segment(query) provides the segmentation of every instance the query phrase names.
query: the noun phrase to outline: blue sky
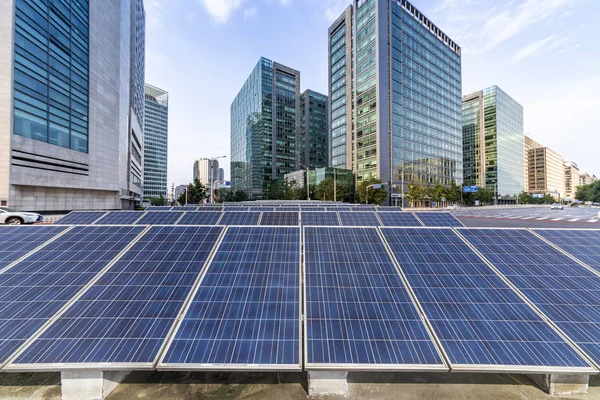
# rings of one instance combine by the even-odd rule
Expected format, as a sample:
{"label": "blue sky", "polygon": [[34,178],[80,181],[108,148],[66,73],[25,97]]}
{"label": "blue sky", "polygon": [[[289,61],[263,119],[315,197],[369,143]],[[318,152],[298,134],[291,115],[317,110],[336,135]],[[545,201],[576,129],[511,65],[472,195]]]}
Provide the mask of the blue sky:
{"label": "blue sky", "polygon": [[[193,161],[201,157],[229,155],[230,104],[260,57],[264,56],[300,71],[302,90],[309,89],[327,93],[327,28],[352,0],[146,0],[147,23],[146,52],[146,82],[169,91],[169,160],[168,183],[182,184],[191,181]],[[413,4],[462,47],[463,95],[495,84],[524,106],[525,132],[591,173],[600,174],[600,0],[412,0]],[[229,158],[222,164],[229,178]]]}

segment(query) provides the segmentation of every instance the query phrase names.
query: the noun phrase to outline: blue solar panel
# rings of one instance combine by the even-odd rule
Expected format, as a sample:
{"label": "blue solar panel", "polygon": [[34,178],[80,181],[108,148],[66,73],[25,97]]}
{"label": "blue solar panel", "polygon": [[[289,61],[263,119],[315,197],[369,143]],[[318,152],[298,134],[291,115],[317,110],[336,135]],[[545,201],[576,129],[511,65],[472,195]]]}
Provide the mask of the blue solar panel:
{"label": "blue solar panel", "polygon": [[65,233],[55,240],[0,275],[0,364],[7,361],[8,357],[16,350],[53,316],[86,285],[142,231],[143,227],[128,226],[124,227],[104,226],[77,226]]}
{"label": "blue solar panel", "polygon": [[377,217],[375,212],[371,211],[361,212],[354,211],[350,212],[338,212],[342,226],[356,226],[360,227],[377,226],[381,225]]}
{"label": "blue solar panel", "polygon": [[595,361],[596,365],[600,365],[600,277],[587,269],[528,231],[519,229],[460,229],[459,233],[466,237],[477,249],[483,255],[516,287],[589,356]]}
{"label": "blue solar panel", "polygon": [[165,212],[158,212],[146,213],[141,219],[136,222],[137,225],[168,225],[175,224],[183,214],[183,212],[171,212],[167,211]]}
{"label": "blue solar panel", "polygon": [[106,212],[71,212],[54,223],[60,225],[90,225],[100,218],[106,214]]}
{"label": "blue solar panel", "polygon": [[300,370],[300,232],[298,227],[230,227],[223,239],[172,341],[160,366],[169,367],[185,363],[186,369],[222,367],[252,369],[268,368]]}
{"label": "blue solar panel", "polygon": [[249,207],[249,211],[254,212],[273,212],[275,209],[275,207],[256,206],[252,206],[254,207]]}
{"label": "blue solar panel", "polygon": [[258,225],[261,214],[260,212],[224,212],[223,216],[219,222],[220,225]]}
{"label": "blue solar panel", "polygon": [[169,211],[174,207],[168,206],[150,206],[145,210],[148,211],[152,212],[157,211]]}
{"label": "blue solar panel", "polygon": [[118,211],[114,212],[110,212],[100,219],[93,224],[96,225],[122,225],[133,224],[137,220],[141,218],[145,213],[141,212],[131,211]]}
{"label": "blue solar panel", "polygon": [[12,365],[24,364],[119,363],[152,366],[165,340],[215,244],[223,227],[197,227],[165,226],[153,227],[80,298],[16,359]]}
{"label": "blue solar panel", "polygon": [[249,211],[249,207],[245,206],[225,206],[223,210],[228,212],[231,211]]}
{"label": "blue solar panel", "polygon": [[397,212],[389,211],[384,212],[380,212],[377,214],[383,225],[384,226],[403,226],[418,227],[423,226],[412,213],[408,212],[396,211]]}
{"label": "blue solar panel", "polygon": [[296,211],[296,212],[300,211],[300,207],[298,206],[284,206],[280,207],[277,207],[273,210],[278,212],[285,211]]}
{"label": "blue solar panel", "polygon": [[600,231],[596,230],[589,230],[585,229],[579,230],[540,230],[536,229],[535,232],[562,249],[594,269],[600,273]]}
{"label": "blue solar panel", "polygon": [[363,204],[359,205],[356,205],[351,207],[351,211],[360,212],[371,211],[375,211],[376,208],[375,205],[368,205]]}
{"label": "blue solar panel", "polygon": [[340,224],[337,213],[335,212],[321,212],[317,211],[313,212],[311,211],[305,212],[304,210],[301,214],[301,219],[302,225],[307,226],[339,226]]}
{"label": "blue solar panel", "polygon": [[[325,208],[321,211],[329,211],[336,212],[345,211],[352,211],[352,207],[334,206],[329,206]],[[304,212],[304,209],[303,210]]]}
{"label": "blue solar panel", "polygon": [[464,368],[472,370],[474,366],[480,366],[481,371],[499,369],[517,372],[529,370],[534,371],[539,367],[558,368],[589,367],[571,346],[526,303],[466,244],[450,229],[381,228],[382,232],[433,328],[448,356],[453,370]]}
{"label": "blue solar panel", "polygon": [[305,312],[306,368],[342,365],[348,369],[388,368],[393,369],[446,369],[435,345],[380,237],[375,228],[342,228],[304,227],[306,306]]}
{"label": "blue solar panel", "polygon": [[219,220],[223,212],[187,212],[177,223],[177,225],[215,225]]}
{"label": "blue solar panel", "polygon": [[429,227],[460,227],[464,226],[461,222],[450,213],[444,212],[433,211],[431,212],[416,212],[414,213],[424,226]]}
{"label": "blue solar panel", "polygon": [[260,225],[285,226],[297,226],[299,223],[299,212],[263,212],[261,220]]}
{"label": "blue solar panel", "polygon": [[404,210],[400,207],[390,206],[381,206],[377,208],[378,213],[379,212],[397,212],[402,211]]}
{"label": "blue solar panel", "polygon": [[0,270],[19,259],[67,229],[65,226],[46,226],[42,225],[30,226],[0,226]]}
{"label": "blue solar panel", "polygon": [[200,208],[197,206],[180,206],[178,207],[174,207],[173,206],[172,211],[196,211]]}

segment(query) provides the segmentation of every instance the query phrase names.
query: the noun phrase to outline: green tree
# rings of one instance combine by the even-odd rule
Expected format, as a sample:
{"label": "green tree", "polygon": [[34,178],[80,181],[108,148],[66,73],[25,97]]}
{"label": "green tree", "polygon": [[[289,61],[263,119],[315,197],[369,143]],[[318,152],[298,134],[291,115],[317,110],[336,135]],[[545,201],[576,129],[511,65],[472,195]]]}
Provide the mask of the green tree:
{"label": "green tree", "polygon": [[337,201],[349,201],[353,195],[351,187],[346,184],[342,183],[338,181],[334,189],[334,181],[332,177],[329,177],[324,179],[315,187],[314,192],[314,199],[319,200],[326,201],[334,201],[334,193]]}
{"label": "green tree", "polygon": [[585,202],[600,202],[600,180],[599,180],[587,185],[583,185],[578,187],[576,193],[576,199]]}
{"label": "green tree", "polygon": [[301,200],[306,199],[306,187],[300,187],[297,182],[293,181],[294,182],[284,181],[284,198],[287,200]]}
{"label": "green tree", "polygon": [[425,189],[422,185],[416,183],[412,183],[408,185],[408,196],[410,200],[411,204],[411,207],[417,207],[417,204],[420,204],[424,197]]}
{"label": "green tree", "polygon": [[263,199],[268,200],[285,200],[285,191],[283,182],[280,180],[271,180],[264,183],[263,188]]}
{"label": "green tree", "polygon": [[[388,199],[388,195],[387,191],[383,185],[380,189],[375,189],[368,186],[379,184],[381,184],[381,180],[374,178],[369,178],[371,179],[364,180],[360,182],[357,188],[357,194],[361,203],[364,203],[367,198],[369,204],[382,204]],[[368,199],[367,196],[367,187],[368,189]]]}
{"label": "green tree", "polygon": [[167,204],[166,200],[165,199],[162,194],[158,197],[148,197],[147,199],[153,207],[154,206],[166,206]]}
{"label": "green tree", "polygon": [[461,192],[460,194],[461,189],[462,188],[457,185],[453,179],[447,189],[446,198],[448,202],[452,203],[456,203],[460,200],[461,196]]}
{"label": "green tree", "polygon": [[441,203],[443,198],[445,198],[447,190],[446,189],[439,181],[431,188],[431,198],[434,202],[439,203]]}
{"label": "green tree", "polygon": [[194,184],[190,183],[187,188],[187,203],[186,200],[186,192],[182,193],[177,200],[178,203],[183,204],[199,204],[203,202],[210,197],[209,192],[210,190],[198,180],[193,183]]}

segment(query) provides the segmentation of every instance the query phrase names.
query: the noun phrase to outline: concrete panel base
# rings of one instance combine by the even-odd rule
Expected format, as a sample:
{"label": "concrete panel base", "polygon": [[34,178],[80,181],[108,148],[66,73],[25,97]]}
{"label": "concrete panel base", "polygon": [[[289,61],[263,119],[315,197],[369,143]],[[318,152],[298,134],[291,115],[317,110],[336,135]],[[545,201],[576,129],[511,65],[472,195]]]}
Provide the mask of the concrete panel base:
{"label": "concrete panel base", "polygon": [[61,374],[61,388],[63,400],[104,400],[131,371],[63,371]]}
{"label": "concrete panel base", "polygon": [[528,377],[542,389],[551,395],[585,394],[588,392],[589,375],[550,374],[546,374],[544,375],[528,375]]}
{"label": "concrete panel base", "polygon": [[317,396],[332,395],[347,396],[348,394],[347,371],[308,371],[308,388],[309,396]]}

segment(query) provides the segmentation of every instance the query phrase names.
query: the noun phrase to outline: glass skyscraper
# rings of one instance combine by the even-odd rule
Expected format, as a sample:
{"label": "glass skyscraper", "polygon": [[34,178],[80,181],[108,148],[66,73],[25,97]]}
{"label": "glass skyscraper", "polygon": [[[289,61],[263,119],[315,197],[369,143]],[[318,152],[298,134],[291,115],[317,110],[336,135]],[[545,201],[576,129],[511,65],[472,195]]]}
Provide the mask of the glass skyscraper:
{"label": "glass skyscraper", "polygon": [[145,89],[144,132],[144,179],[143,183],[144,197],[158,197],[162,195],[166,200],[167,196],[167,167],[168,145],[168,92],[150,85],[146,83]]}
{"label": "glass skyscraper", "polygon": [[300,163],[310,169],[328,167],[328,96],[309,90],[307,90],[301,94],[301,116],[300,139],[299,143],[300,147]]}
{"label": "glass skyscraper", "polygon": [[[352,10],[348,10],[330,27],[330,32],[331,166],[344,166],[355,171],[357,182],[374,177],[391,184],[393,193],[401,197],[410,183],[432,185],[438,182],[445,185],[462,180],[461,91],[461,48],[446,35],[407,0],[355,0]],[[333,48],[344,39],[345,70],[337,67],[338,57]],[[354,107],[340,107],[344,101]],[[348,85],[349,73],[353,87]],[[347,113],[353,109],[352,120]]]}
{"label": "glass skyscraper", "polygon": [[253,198],[262,198],[264,186],[274,180],[283,180],[284,174],[298,170],[299,159],[300,107],[300,72],[267,59],[261,58],[231,105],[231,177],[232,191],[243,190]]}
{"label": "glass skyscraper", "polygon": [[523,154],[524,144],[523,115],[523,107],[498,87],[493,86],[483,90],[464,96],[462,102],[463,155],[464,175],[465,185],[477,185],[492,191],[505,200],[511,200],[516,201],[516,197],[522,192],[525,184],[523,172],[525,168]]}

